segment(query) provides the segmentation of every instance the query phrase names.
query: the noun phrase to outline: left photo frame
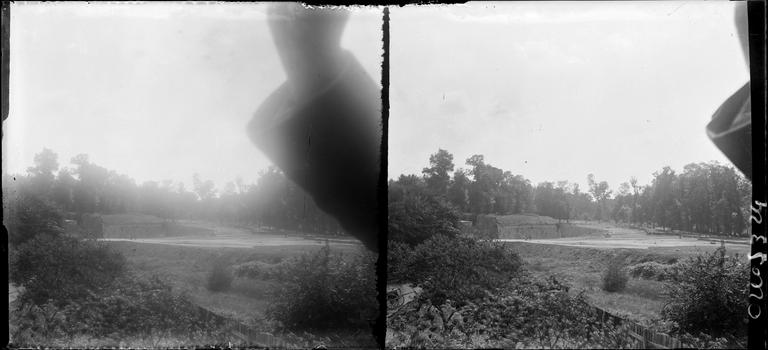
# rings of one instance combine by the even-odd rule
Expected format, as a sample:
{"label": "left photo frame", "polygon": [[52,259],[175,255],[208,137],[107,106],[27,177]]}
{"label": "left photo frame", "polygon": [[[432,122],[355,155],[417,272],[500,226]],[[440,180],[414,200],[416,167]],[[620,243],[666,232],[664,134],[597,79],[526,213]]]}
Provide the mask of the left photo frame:
{"label": "left photo frame", "polygon": [[386,9],[380,6],[308,6],[298,3],[50,3],[3,3],[4,99],[2,153],[3,222],[8,238],[9,347],[159,347],[380,348],[383,344],[383,281],[378,280],[385,208],[381,208],[382,150],[385,133],[383,92]]}

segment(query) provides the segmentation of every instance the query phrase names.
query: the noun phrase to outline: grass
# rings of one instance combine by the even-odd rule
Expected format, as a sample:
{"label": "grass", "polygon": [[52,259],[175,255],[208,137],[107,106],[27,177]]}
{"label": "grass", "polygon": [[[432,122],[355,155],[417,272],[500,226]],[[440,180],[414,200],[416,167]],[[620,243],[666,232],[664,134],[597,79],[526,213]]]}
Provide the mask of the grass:
{"label": "grass", "polygon": [[601,290],[601,277],[612,258],[616,257],[625,262],[625,266],[646,261],[655,261],[665,264],[699,254],[717,247],[700,247],[665,248],[649,250],[620,249],[606,250],[516,242],[508,244],[513,246],[533,274],[541,277],[554,276],[570,284],[574,293],[584,291],[592,304],[615,314],[643,324],[651,324],[659,317],[666,300],[663,294],[664,282],[634,278],[630,278],[625,290],[617,293],[609,293]]}
{"label": "grass", "polygon": [[[271,322],[266,319],[265,312],[272,302],[272,290],[280,282],[248,278],[235,278],[230,289],[225,292],[211,292],[206,287],[207,279],[215,260],[221,259],[232,265],[253,261],[259,261],[271,264],[277,263],[287,258],[299,256],[317,251],[321,246],[280,246],[245,248],[209,248],[140,243],[124,241],[115,241],[108,243],[125,255],[131,268],[140,275],[157,275],[173,287],[175,293],[184,292],[188,294],[193,302],[215,313],[238,321],[258,331],[275,335],[274,343],[268,345],[286,348],[311,348],[319,344],[338,347],[361,348],[378,348],[371,333],[362,331],[332,332],[325,334],[292,333],[276,334]],[[133,347],[156,347],[177,346],[181,344],[196,344],[183,339],[156,337],[151,339],[121,339],[122,344]],[[332,253],[353,254],[357,252],[359,247],[347,245],[332,246]],[[113,344],[91,339],[83,343],[109,347]]]}
{"label": "grass", "polygon": [[[174,288],[174,292],[186,292],[195,303],[220,315],[229,317],[258,328],[263,320],[265,311],[270,304],[270,294],[278,282],[248,278],[235,278],[229,291],[225,292],[211,292],[206,288],[207,278],[215,260],[222,259],[230,265],[256,260],[271,263],[278,262],[286,258],[313,252],[321,248],[316,246],[295,246],[257,247],[248,249],[230,248],[206,248],[116,241],[108,243],[126,256],[129,266],[140,275],[157,275]],[[340,245],[332,247],[332,251],[352,254],[358,247]]]}

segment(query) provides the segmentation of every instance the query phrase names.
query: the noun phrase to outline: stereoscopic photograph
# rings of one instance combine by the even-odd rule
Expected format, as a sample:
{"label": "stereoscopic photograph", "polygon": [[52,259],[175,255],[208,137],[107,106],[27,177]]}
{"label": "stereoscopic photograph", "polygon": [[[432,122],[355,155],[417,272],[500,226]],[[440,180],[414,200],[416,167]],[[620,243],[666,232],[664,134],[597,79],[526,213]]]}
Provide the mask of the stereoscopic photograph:
{"label": "stereoscopic photograph", "polygon": [[512,2],[457,4],[449,6],[406,6],[391,9],[390,88],[391,103],[388,144],[388,294],[386,347],[390,348],[747,348],[750,230],[751,158],[749,67],[746,2]]}
{"label": "stereoscopic photograph", "polygon": [[375,265],[378,255],[377,198],[381,143],[382,7],[313,7],[295,3],[242,3],[144,2],[118,3],[18,2],[10,4],[10,111],[3,123],[2,163],[3,221],[8,231],[9,347],[100,348],[236,347],[309,348],[379,348],[372,326],[379,316]]}
{"label": "stereoscopic photograph", "polygon": [[755,228],[754,193],[766,182],[753,163],[753,111],[765,101],[750,83],[750,63],[765,58],[754,57],[756,21],[748,22],[747,2],[645,1],[595,2],[521,1],[380,5],[312,5],[296,2],[15,2],[3,5],[3,75],[2,176],[3,223],[7,232],[9,348],[127,348],[432,349],[751,348],[755,345],[752,301],[766,286],[757,284],[755,244],[766,237]]}

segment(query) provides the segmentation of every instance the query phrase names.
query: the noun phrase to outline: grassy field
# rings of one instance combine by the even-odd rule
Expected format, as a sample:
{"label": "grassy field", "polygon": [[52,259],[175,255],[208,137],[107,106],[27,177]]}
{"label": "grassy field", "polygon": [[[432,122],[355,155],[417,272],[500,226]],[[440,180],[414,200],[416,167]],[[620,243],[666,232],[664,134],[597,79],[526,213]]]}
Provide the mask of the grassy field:
{"label": "grassy field", "polygon": [[[156,275],[173,287],[175,292],[186,292],[195,303],[218,314],[229,317],[257,328],[263,326],[264,312],[270,303],[271,291],[277,282],[247,278],[235,278],[229,291],[225,292],[211,292],[206,288],[207,279],[215,261],[222,260],[231,265],[252,261],[275,263],[283,259],[317,251],[321,247],[315,246],[277,246],[255,247],[250,249],[234,248],[206,248],[159,244],[152,244],[117,241],[108,243],[126,256],[131,269],[141,275],[149,276]],[[356,246],[342,245],[336,246],[332,245],[332,251],[347,254],[353,254],[360,248]]]}
{"label": "grassy field", "polygon": [[[621,292],[609,293],[601,289],[601,278],[610,261],[615,258],[622,260],[626,266],[648,261],[654,261],[665,264],[672,263],[701,253],[714,251],[719,245],[708,247],[675,247],[640,249],[599,249],[517,242],[509,243],[526,263],[528,269],[534,274],[541,277],[554,276],[570,284],[574,293],[584,291],[592,304],[615,314],[646,325],[658,318],[665,303],[663,292],[664,282],[630,277],[626,289]],[[745,254],[748,250],[748,245],[741,249],[729,249],[726,254]]]}

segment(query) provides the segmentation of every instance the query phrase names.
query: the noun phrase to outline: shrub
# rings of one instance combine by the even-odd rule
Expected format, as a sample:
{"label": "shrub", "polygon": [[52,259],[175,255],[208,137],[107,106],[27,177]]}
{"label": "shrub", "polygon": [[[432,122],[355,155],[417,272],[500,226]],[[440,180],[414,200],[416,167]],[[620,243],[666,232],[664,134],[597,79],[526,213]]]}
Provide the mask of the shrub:
{"label": "shrub", "polygon": [[521,277],[513,280],[509,287],[490,293],[484,298],[460,307],[451,302],[436,306],[426,304],[413,307],[388,319],[388,338],[387,347],[403,346],[408,347],[456,348],[596,348],[625,348],[631,346],[628,341],[627,329],[614,323],[602,323],[595,309],[588,305],[584,294],[570,295],[567,287],[553,278],[546,280],[533,280],[527,277]]}
{"label": "shrub", "polygon": [[224,323],[222,318],[211,317],[193,304],[186,295],[173,294],[171,289],[157,278],[143,279],[128,275],[115,279],[112,290],[96,295],[90,295],[81,300],[71,302],[65,305],[56,305],[50,302],[38,306],[31,303],[21,303],[9,312],[9,321],[13,326],[10,332],[15,345],[44,345],[61,344],[69,347],[78,338],[96,338],[106,341],[134,336],[146,337],[160,333],[165,337],[175,335],[183,339],[202,336],[206,339],[215,338],[222,339]]}
{"label": "shrub", "polygon": [[233,279],[232,272],[228,268],[224,260],[217,260],[214,264],[212,269],[208,276],[207,285],[208,290],[214,292],[219,292],[228,291],[231,287]]}
{"label": "shrub", "polygon": [[281,280],[285,281],[276,291],[276,302],[268,309],[267,314],[281,324],[283,328],[294,330],[330,330],[367,328],[372,320],[376,319],[378,311],[375,265],[376,255],[367,252],[354,256],[331,255],[330,247],[327,245],[311,255],[305,255],[287,262]]}
{"label": "shrub", "polygon": [[11,282],[25,287],[19,298],[23,302],[30,302],[36,305],[42,305],[50,301],[60,306],[76,300],[81,300],[90,295],[109,288],[112,281],[123,274],[125,267],[125,257],[102,243],[91,241],[83,241],[68,237],[54,237],[47,235],[38,235],[17,247],[11,253]]}
{"label": "shrub", "polygon": [[440,305],[451,299],[460,306],[471,300],[482,297],[487,291],[492,291],[504,285],[517,275],[522,264],[518,256],[502,243],[478,240],[466,237],[450,237],[442,235],[436,235],[414,248],[403,266],[399,267],[399,277],[406,281],[412,282],[423,288],[423,297],[429,299],[433,305]]}
{"label": "shrub", "polygon": [[389,240],[388,244],[387,255],[387,283],[395,283],[408,282],[410,271],[410,267],[413,263],[412,261],[414,257],[413,248],[407,244],[402,242]]}
{"label": "shrub", "polygon": [[635,278],[654,279],[652,280],[663,281],[671,279],[677,266],[676,264],[664,264],[654,261],[648,261],[633,265],[627,268],[628,273]]}
{"label": "shrub", "polygon": [[388,207],[388,236],[390,240],[402,242],[414,246],[436,235],[442,235],[455,236],[459,234],[459,214],[453,206],[441,198],[413,191],[407,191],[399,195],[390,197]]}
{"label": "shrub", "polygon": [[59,237],[63,232],[62,226],[63,222],[63,216],[60,209],[51,201],[35,194],[28,190],[21,189],[14,201],[13,207],[9,216],[7,223],[9,245],[16,246],[22,244],[34,238],[39,235],[44,235],[52,237]]}
{"label": "shrub", "polygon": [[624,290],[628,281],[628,277],[626,272],[621,266],[617,259],[609,263],[609,264],[607,269],[602,278],[602,290],[609,292],[618,292]]}
{"label": "shrub", "polygon": [[669,300],[662,310],[662,318],[675,323],[674,331],[692,334],[704,333],[717,337],[730,335],[743,336],[746,332],[746,309],[748,305],[749,267],[737,256],[725,256],[725,248],[718,248],[714,253],[699,255],[681,262],[672,282],[665,285],[665,293]]}

